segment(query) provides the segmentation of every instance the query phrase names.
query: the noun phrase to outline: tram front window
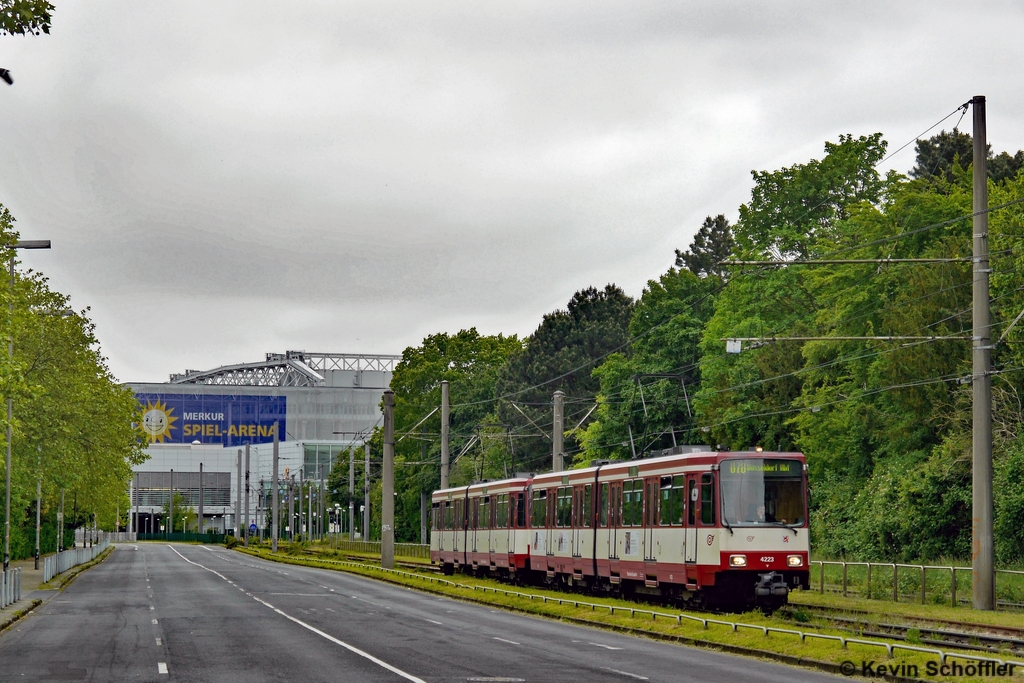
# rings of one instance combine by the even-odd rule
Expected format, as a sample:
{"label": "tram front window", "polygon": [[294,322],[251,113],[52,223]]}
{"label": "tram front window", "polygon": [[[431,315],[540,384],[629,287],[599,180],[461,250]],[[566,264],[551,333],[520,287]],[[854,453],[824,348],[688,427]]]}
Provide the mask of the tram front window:
{"label": "tram front window", "polygon": [[798,460],[750,458],[724,460],[720,468],[723,517],[730,526],[804,526],[805,520],[802,465]]}

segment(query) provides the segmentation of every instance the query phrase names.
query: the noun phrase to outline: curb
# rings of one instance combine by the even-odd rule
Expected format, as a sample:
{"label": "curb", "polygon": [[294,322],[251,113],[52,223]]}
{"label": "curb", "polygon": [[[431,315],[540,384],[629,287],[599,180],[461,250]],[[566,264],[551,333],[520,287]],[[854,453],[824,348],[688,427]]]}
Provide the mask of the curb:
{"label": "curb", "polygon": [[14,613],[8,620],[0,624],[0,634],[29,614],[37,607],[42,604],[43,600],[37,598],[32,600],[30,604],[24,609]]}

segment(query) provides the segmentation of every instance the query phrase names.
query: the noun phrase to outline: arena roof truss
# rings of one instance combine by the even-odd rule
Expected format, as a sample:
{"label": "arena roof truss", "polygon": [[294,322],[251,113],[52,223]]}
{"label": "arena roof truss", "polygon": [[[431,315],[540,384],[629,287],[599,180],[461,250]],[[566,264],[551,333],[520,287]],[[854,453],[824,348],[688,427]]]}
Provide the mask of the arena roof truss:
{"label": "arena roof truss", "polygon": [[169,383],[239,386],[316,387],[325,385],[325,376],[320,373],[337,370],[358,372],[367,371],[392,372],[401,356],[385,355],[311,353],[300,351],[288,351],[284,354],[268,353],[265,361],[221,366],[208,371],[186,370],[184,374],[172,374]]}

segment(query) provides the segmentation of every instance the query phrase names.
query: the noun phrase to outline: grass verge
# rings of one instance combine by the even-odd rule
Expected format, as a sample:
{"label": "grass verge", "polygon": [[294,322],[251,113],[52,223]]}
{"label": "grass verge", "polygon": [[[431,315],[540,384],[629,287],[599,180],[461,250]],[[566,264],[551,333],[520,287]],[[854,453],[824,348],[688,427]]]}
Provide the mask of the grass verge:
{"label": "grass verge", "polygon": [[[843,649],[837,641],[803,640],[797,635],[777,633],[766,635],[760,630],[741,628],[734,632],[730,626],[710,623],[706,626],[683,619],[681,624],[664,609],[646,610],[647,606],[616,599],[576,595],[532,588],[519,590],[533,598],[501,594],[494,590],[517,590],[490,580],[465,576],[453,577],[453,581],[423,572],[410,571],[397,574],[366,564],[305,555],[272,554],[266,550],[235,548],[243,553],[283,563],[348,572],[422,591],[526,614],[561,620],[592,627],[756,657],[834,673],[843,673],[843,664],[851,661],[859,673],[862,662],[875,662],[875,670],[881,665],[896,667],[895,674],[886,676],[888,680],[963,681],[963,677],[927,676],[928,661],[938,661],[938,655],[899,651],[891,659],[881,648],[849,643]],[[722,618],[758,627],[786,628],[824,634],[852,637],[846,633],[787,622],[778,616],[768,617],[757,612]],[[1021,676],[1000,678],[987,676],[984,680],[1020,680]],[[579,605],[578,601],[590,603],[595,607]],[[604,612],[604,608],[612,608],[613,613]],[[965,665],[971,660],[956,660]],[[701,618],[716,618],[706,614]]]}

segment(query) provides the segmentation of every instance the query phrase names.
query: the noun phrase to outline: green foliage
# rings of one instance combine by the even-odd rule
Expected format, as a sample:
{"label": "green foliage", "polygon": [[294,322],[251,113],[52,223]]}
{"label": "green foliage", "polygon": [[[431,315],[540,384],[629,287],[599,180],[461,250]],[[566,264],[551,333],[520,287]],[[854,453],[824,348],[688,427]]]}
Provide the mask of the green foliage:
{"label": "green foliage", "polygon": [[708,216],[696,234],[688,250],[684,253],[677,249],[675,265],[679,268],[685,268],[699,277],[715,275],[722,279],[727,276],[727,267],[718,264],[729,257],[734,247],[734,242],[729,222],[722,213],[715,217]]}
{"label": "green foliage", "polygon": [[0,35],[18,35],[33,34],[37,35],[41,32],[48,34],[50,30],[52,13],[55,9],[53,5],[45,0],[0,0]]}
{"label": "green foliage", "polygon": [[[192,531],[198,531],[197,513],[195,509],[186,504],[184,496],[180,493],[176,491],[173,496],[173,514],[172,518],[174,529],[166,530],[175,533],[182,533]],[[169,500],[163,507],[163,524],[167,524],[171,501]]]}
{"label": "green foliage", "polygon": [[[46,279],[40,273],[16,271],[13,290],[7,277],[0,286],[0,326],[13,337],[14,360],[0,354],[0,391],[13,399],[12,484],[12,527],[24,515],[21,533],[12,528],[12,557],[25,556],[25,543],[14,544],[14,537],[31,538],[34,548],[34,511],[37,477],[42,481],[44,515],[53,513],[62,489],[66,492],[69,527],[84,523],[88,515],[95,513],[102,529],[114,529],[117,515],[128,510],[127,485],[133,466],[144,461],[145,455],[132,423],[138,422],[138,406],[132,392],[112,378],[99,349],[94,327],[85,311],[73,312],[68,296],[51,290]],[[13,244],[18,238],[10,212],[0,205],[0,243]],[[10,249],[0,249],[0,255],[6,263],[14,255]],[[0,418],[0,434],[6,429],[5,416]]]}
{"label": "green foliage", "polygon": [[580,464],[596,458],[628,459],[635,447],[638,453],[669,446],[686,439],[693,440],[693,413],[690,404],[691,394],[699,384],[699,342],[703,328],[713,309],[713,293],[721,283],[714,274],[703,279],[688,270],[671,269],[656,281],[650,281],[634,307],[628,330],[633,341],[629,352],[613,354],[593,372],[600,382],[595,419],[578,435],[582,450],[575,460]]}
{"label": "green foliage", "polygon": [[[551,455],[550,429],[553,422],[551,404],[553,391],[560,390],[566,394],[565,424],[569,429],[591,409],[593,399],[600,387],[600,380],[593,372],[595,366],[612,352],[625,350],[629,340],[628,326],[632,315],[633,301],[616,286],[609,284],[602,290],[591,287],[575,293],[565,309],[546,314],[537,329],[527,340],[524,348],[512,356],[500,372],[495,390],[498,397],[507,397],[497,404],[496,423],[510,426],[516,434],[532,434],[534,438],[518,439],[515,444],[517,462],[525,469],[547,470]],[[566,452],[577,450],[574,434],[570,433],[565,443]]]}

